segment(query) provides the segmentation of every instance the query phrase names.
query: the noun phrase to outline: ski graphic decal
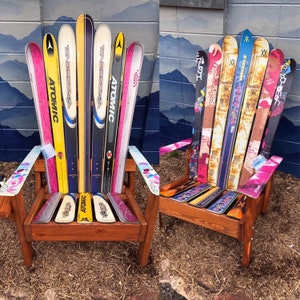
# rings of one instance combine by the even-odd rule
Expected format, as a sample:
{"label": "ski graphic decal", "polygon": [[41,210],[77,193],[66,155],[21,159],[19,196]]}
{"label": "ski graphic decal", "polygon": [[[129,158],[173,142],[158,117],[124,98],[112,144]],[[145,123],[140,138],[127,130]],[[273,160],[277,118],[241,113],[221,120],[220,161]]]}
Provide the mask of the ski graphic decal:
{"label": "ski graphic decal", "polygon": [[206,90],[205,97],[205,104],[203,120],[201,136],[201,140],[199,153],[198,164],[198,181],[202,183],[206,182],[207,180],[208,164],[212,131],[213,122],[214,118],[214,112],[216,103],[218,86],[221,67],[222,59],[222,54],[221,47],[217,44],[212,44],[209,49],[209,62],[208,69]]}
{"label": "ski graphic decal", "polygon": [[192,139],[191,152],[189,166],[189,177],[192,179],[197,180],[198,172],[198,160],[200,145],[201,134],[202,128],[202,122],[204,110],[205,93],[207,80],[208,64],[208,57],[205,51],[201,50],[197,52],[196,61],[197,66],[195,95],[194,114],[193,136]]}
{"label": "ski graphic decal", "polygon": [[268,160],[267,160],[263,166],[246,182],[246,184],[238,188],[238,192],[253,198],[255,199],[259,197],[261,193],[270,179],[272,175],[279,165],[283,159],[282,157],[274,156],[273,156]]}

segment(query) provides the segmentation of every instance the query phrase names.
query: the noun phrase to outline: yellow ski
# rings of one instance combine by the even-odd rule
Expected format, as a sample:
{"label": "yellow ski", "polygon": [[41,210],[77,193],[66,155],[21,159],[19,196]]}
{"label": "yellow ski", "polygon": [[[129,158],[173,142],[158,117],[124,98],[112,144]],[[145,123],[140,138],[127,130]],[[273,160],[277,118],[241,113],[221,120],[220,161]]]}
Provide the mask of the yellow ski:
{"label": "yellow ski", "polygon": [[62,102],[60,81],[59,60],[58,55],[57,44],[53,35],[48,33],[44,36],[43,43],[43,52],[45,64],[48,98],[50,109],[51,122],[54,144],[54,148],[56,152],[56,166],[57,170],[58,184],[59,192],[64,193],[68,193],[68,185],[67,166],[65,144],[63,122]]}
{"label": "yellow ski", "polygon": [[89,193],[80,193],[79,198],[79,202],[77,218],[77,222],[80,223],[90,223],[93,221],[92,214],[91,198],[91,194]]}

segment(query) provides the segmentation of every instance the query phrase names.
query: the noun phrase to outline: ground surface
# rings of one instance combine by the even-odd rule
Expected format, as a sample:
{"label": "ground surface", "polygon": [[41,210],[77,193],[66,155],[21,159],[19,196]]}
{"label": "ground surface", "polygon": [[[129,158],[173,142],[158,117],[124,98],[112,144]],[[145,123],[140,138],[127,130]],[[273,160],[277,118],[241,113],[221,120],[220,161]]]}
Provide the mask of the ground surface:
{"label": "ground surface", "polygon": [[[211,299],[215,300],[226,299],[289,299],[293,300],[300,299],[300,224],[299,220],[300,206],[300,180],[289,175],[277,172],[268,214],[259,218],[256,224],[251,266],[247,269],[241,268],[240,263],[242,246],[240,242],[234,239],[167,216],[161,216],[161,227],[156,227],[150,262],[145,269],[137,264],[137,245],[133,243],[49,242],[33,242],[35,254],[32,267],[28,269],[24,267],[14,224],[8,220],[0,219],[0,300],[17,299],[21,300],[34,299],[84,299],[105,300],[125,299],[132,300]],[[166,183],[179,174],[183,166],[184,157],[180,154],[176,157],[166,156],[162,158],[160,166],[157,170],[161,176],[162,184]],[[28,208],[33,198],[34,182],[31,176],[26,184],[26,204]],[[145,186],[138,175],[138,200],[143,206]],[[16,164],[0,163],[0,173],[12,174]]]}

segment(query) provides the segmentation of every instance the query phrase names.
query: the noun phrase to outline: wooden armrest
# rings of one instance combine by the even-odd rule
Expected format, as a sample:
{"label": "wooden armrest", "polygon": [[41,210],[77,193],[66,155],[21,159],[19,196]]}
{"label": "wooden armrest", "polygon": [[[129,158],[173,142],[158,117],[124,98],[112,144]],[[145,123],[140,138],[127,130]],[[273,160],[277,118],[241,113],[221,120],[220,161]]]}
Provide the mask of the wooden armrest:
{"label": "wooden armrest", "polygon": [[160,156],[161,156],[168,153],[181,148],[187,146],[191,144],[192,140],[193,139],[189,138],[172,144],[166,146],[160,147]]}
{"label": "wooden armrest", "polygon": [[0,189],[0,196],[14,196],[18,194],[22,188],[25,181],[35,162],[41,152],[41,146],[35,146],[24,159],[11,176]]}
{"label": "wooden armrest", "polygon": [[129,146],[129,152],[132,157],[136,163],[136,164],[146,183],[151,193],[155,195],[159,195],[160,184],[160,180],[159,176],[146,159],[138,149],[134,146]]}
{"label": "wooden armrest", "polygon": [[263,164],[260,168],[246,183],[246,184],[241,187],[238,188],[238,192],[239,192],[252,198],[256,199],[258,198],[272,176],[283,159],[282,157],[277,156],[273,156]]}

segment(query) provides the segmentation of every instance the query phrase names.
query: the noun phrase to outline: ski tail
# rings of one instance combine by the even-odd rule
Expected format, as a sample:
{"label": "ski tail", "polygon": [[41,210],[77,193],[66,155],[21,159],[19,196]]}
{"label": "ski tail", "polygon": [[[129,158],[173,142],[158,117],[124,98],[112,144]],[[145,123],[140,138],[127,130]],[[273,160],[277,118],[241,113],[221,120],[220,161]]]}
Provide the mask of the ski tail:
{"label": "ski tail", "polygon": [[131,132],[132,123],[138,88],[144,53],[144,49],[142,44],[138,42],[132,42],[128,48],[125,61],[124,78],[122,93],[122,100],[119,123],[118,135],[117,139],[115,159],[112,182],[112,192],[121,193],[124,175],[126,157],[127,157],[129,141]]}
{"label": "ski tail", "polygon": [[94,39],[94,60],[93,64],[94,68],[94,75],[93,98],[94,100],[92,130],[92,193],[102,192],[102,168],[103,152],[105,132],[106,103],[108,94],[111,59],[111,32],[109,26],[102,24],[97,27]]}

